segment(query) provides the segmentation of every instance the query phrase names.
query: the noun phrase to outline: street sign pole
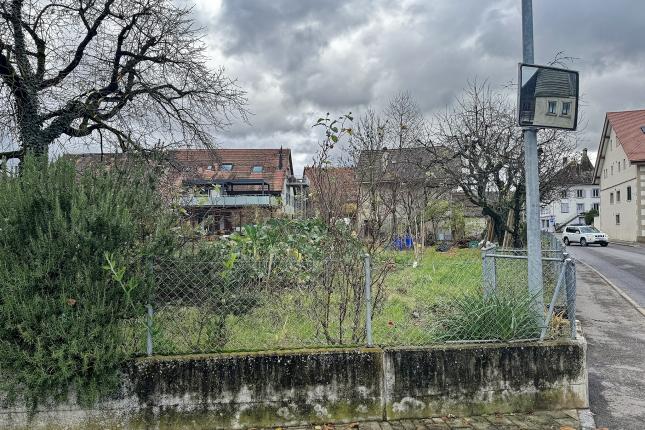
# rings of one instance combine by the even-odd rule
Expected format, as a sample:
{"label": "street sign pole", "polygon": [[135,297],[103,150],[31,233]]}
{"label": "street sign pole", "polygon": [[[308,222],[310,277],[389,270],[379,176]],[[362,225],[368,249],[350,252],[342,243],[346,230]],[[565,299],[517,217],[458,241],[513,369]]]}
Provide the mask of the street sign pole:
{"label": "street sign pole", "polygon": [[[541,326],[544,318],[543,285],[541,249],[541,237],[539,219],[540,208],[537,139],[537,129],[528,127],[523,130],[525,163],[526,191],[526,209],[528,264],[528,288],[534,304],[536,316]],[[522,0],[522,25],[523,63],[534,64],[533,24],[532,9],[532,0]],[[522,86],[522,81],[517,84]]]}

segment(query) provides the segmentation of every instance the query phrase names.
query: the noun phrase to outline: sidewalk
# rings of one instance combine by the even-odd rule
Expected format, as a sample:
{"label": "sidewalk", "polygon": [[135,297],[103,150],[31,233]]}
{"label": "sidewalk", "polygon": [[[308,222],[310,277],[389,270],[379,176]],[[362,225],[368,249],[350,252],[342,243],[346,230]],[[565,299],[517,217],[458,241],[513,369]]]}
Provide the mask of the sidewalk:
{"label": "sidewalk", "polygon": [[617,245],[634,247],[638,248],[642,246],[644,244],[637,242],[623,241],[610,238],[610,247],[612,243],[613,244]]}
{"label": "sidewalk", "polygon": [[587,363],[589,378],[590,406],[595,415],[596,425],[600,428],[635,430],[645,429],[645,317],[599,276],[583,264],[578,263],[576,267],[577,271],[577,301],[578,317],[588,344]]}
{"label": "sidewalk", "polygon": [[332,425],[315,425],[303,427],[290,427],[284,430],[410,430],[441,430],[464,429],[487,430],[499,429],[528,430],[544,430],[548,429],[563,430],[591,430],[592,427],[583,426],[576,410],[568,410],[552,412],[538,412],[530,414],[514,414],[483,416],[462,418],[452,417],[441,417],[426,419],[407,420],[383,422],[367,422]]}

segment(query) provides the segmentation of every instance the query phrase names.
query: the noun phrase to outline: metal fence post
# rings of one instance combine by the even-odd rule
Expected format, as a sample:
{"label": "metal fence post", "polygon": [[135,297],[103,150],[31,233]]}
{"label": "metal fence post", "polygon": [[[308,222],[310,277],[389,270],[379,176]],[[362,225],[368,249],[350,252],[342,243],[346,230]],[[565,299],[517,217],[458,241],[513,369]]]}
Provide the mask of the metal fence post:
{"label": "metal fence post", "polygon": [[147,330],[146,345],[146,351],[148,356],[152,356],[153,352],[152,324],[153,318],[153,314],[154,314],[152,305],[146,305],[147,311],[147,315],[146,326]]}
{"label": "metal fence post", "polygon": [[371,258],[369,254],[365,254],[364,264],[365,274],[365,292],[366,314],[366,334],[367,346],[369,347],[373,346],[372,335],[372,311],[371,288]]}
{"label": "metal fence post", "polygon": [[495,244],[488,247],[484,247],[481,252],[482,258],[482,264],[483,286],[484,297],[488,297],[496,291],[497,284],[496,279],[496,265],[495,258],[490,254],[495,254],[496,248]]}
{"label": "metal fence post", "polygon": [[570,333],[572,339],[575,339],[577,335],[576,318],[576,291],[577,287],[576,282],[576,273],[575,262],[571,259],[567,259],[565,263],[566,265],[566,297],[567,317],[570,323],[571,332]]}

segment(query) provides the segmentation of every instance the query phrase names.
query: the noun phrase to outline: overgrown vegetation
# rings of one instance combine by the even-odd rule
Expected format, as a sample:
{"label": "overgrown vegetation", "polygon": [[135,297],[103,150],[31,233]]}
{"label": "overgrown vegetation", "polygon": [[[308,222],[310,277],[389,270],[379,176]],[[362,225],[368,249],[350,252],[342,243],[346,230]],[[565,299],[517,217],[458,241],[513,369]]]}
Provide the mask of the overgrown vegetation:
{"label": "overgrown vegetation", "polygon": [[[185,245],[176,239],[185,232],[172,208],[166,208],[156,189],[159,181],[149,167],[132,162],[79,172],[73,164],[63,159],[49,165],[36,159],[25,160],[19,176],[0,177],[0,359],[1,389],[28,402],[32,408],[44,401],[63,399],[73,392],[81,403],[88,403],[115,390],[119,368],[128,357],[145,352],[147,303],[154,306],[152,332],[156,354],[364,345],[366,340],[365,245],[343,221],[276,219],[246,227],[228,237]],[[480,250],[455,249],[442,253],[430,249],[401,252],[374,249],[372,254],[371,301],[374,343],[384,345],[425,345],[436,342],[460,340],[505,340],[532,337],[539,331],[525,291],[527,271],[516,264],[498,264],[499,294],[483,298]],[[453,228],[462,221],[453,214]]]}
{"label": "overgrown vegetation", "polygon": [[[0,175],[0,383],[11,399],[22,398],[33,408],[42,401],[64,399],[73,391],[81,403],[87,403],[114,389],[119,367],[131,352],[121,322],[143,313],[149,286],[145,274],[146,256],[167,254],[174,247],[173,218],[163,206],[156,191],[156,178],[147,168],[130,161],[124,170],[116,166],[77,173],[74,164],[64,159],[49,164],[44,160],[29,158],[22,162],[20,176]],[[112,256],[108,264],[106,255]]]}
{"label": "overgrown vegetation", "polygon": [[[342,221],[331,227],[319,220],[297,220],[275,219],[262,224],[245,226],[243,231],[221,240],[203,244],[199,249],[164,259],[155,272],[158,278],[155,324],[156,351],[163,353],[182,351],[208,351],[266,349],[313,345],[356,345],[365,340],[365,279],[363,246]],[[373,310],[382,304],[383,284],[389,267],[384,263],[372,276]],[[210,335],[215,324],[217,336]]]}

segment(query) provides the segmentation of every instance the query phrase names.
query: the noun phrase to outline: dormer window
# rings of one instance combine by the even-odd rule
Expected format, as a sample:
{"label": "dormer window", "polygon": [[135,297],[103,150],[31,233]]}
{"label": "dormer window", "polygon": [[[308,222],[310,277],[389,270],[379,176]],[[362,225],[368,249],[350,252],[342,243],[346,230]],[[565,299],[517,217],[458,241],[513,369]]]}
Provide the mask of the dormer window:
{"label": "dormer window", "polygon": [[233,164],[231,163],[222,163],[224,164],[220,164],[220,171],[225,171],[227,172],[232,171],[233,167]]}
{"label": "dormer window", "polygon": [[259,165],[258,165],[251,167],[251,173],[262,173],[263,171],[263,166]]}

